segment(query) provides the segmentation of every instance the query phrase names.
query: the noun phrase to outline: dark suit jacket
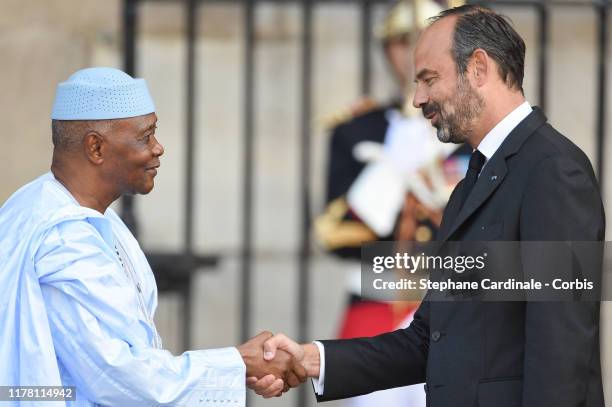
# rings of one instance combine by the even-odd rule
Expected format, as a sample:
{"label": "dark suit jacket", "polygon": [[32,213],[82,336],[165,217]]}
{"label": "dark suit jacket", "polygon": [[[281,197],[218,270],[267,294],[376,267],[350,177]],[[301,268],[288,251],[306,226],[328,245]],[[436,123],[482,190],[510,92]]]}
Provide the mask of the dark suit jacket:
{"label": "dark suit jacket", "polygon": [[[428,405],[432,407],[598,407],[604,406],[599,353],[599,302],[445,302],[423,301],[409,328],[371,338],[349,340],[325,341],[325,392],[319,401],[349,397],[388,388],[426,382]],[[464,207],[460,209],[461,183],[455,189],[446,208],[439,236],[441,240],[506,241],[596,241],[604,238],[604,214],[596,179],[588,159],[580,149],[549,125],[540,110],[536,109],[514,129],[484,168]]]}

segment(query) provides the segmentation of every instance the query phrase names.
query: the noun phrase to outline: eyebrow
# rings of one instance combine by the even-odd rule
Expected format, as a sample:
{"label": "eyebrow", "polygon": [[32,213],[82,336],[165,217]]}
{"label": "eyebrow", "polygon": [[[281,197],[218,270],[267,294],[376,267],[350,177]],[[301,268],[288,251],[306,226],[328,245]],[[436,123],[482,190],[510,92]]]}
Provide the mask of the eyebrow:
{"label": "eyebrow", "polygon": [[157,128],[157,122],[156,122],[152,124],[143,130],[143,132],[147,132],[151,130],[153,130]]}
{"label": "eyebrow", "polygon": [[423,69],[416,75],[415,79],[415,83],[417,80],[421,80],[426,76],[432,74],[437,74],[437,72],[433,70],[429,69]]}

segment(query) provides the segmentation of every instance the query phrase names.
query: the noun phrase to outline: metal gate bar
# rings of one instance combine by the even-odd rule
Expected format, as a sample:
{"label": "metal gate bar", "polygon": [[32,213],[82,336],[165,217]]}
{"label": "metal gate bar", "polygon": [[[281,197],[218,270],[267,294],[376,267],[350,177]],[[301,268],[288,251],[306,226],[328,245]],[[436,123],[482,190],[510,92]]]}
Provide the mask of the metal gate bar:
{"label": "metal gate bar", "polygon": [[[312,9],[313,5],[311,0],[301,0],[301,26],[302,30],[301,51],[301,67],[300,71],[301,79],[300,97],[301,109],[300,155],[299,188],[300,238],[298,260],[298,291],[297,302],[298,338],[302,343],[308,340],[310,310],[310,249],[311,241],[310,237],[311,217],[310,207],[311,191],[310,177],[311,173],[311,147],[312,61]],[[306,406],[306,386],[300,386],[298,393],[298,406],[302,407]]]}
{"label": "metal gate bar", "polygon": [[[123,39],[123,70],[131,76],[135,76],[136,70],[136,37],[138,25],[138,12],[137,8],[138,4],[138,0],[124,0],[122,17]],[[133,234],[138,238],[138,233],[137,224],[134,211],[134,197],[130,195],[125,195],[121,197],[121,218]]]}
{"label": "metal gate bar", "polygon": [[360,10],[361,20],[360,28],[361,32],[360,57],[361,55],[361,76],[360,89],[362,95],[369,95],[371,91],[371,42],[372,20],[372,0],[361,0],[360,4],[361,8]]}
{"label": "metal gate bar", "polygon": [[607,92],[608,47],[608,26],[607,22],[608,18],[608,0],[602,0],[596,9],[598,17],[598,43],[597,64],[598,68],[597,77],[597,122],[596,126],[597,142],[597,173],[600,185],[600,189],[603,193],[605,169],[604,164],[606,126]]}

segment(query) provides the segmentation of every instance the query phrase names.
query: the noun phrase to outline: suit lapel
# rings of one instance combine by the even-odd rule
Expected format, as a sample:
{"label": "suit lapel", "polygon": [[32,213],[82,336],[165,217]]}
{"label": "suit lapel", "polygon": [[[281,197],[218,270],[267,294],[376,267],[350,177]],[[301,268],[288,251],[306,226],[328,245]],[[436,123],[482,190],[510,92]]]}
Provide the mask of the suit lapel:
{"label": "suit lapel", "polygon": [[452,222],[449,230],[444,236],[443,240],[447,240],[486,200],[497,188],[503,181],[507,173],[507,169],[505,161],[505,157],[497,156],[499,157],[492,157],[481,174],[473,188],[465,203]]}
{"label": "suit lapel", "polygon": [[442,219],[440,227],[438,233],[437,240],[446,240],[445,237],[447,236],[449,229],[453,224],[460,210],[460,199],[455,199],[455,196],[461,196],[464,184],[463,180],[458,183],[444,210]]}
{"label": "suit lapel", "polygon": [[[442,224],[441,230],[444,230],[441,236],[443,241],[448,240],[457,230],[493,193],[501,184],[506,177],[508,171],[506,163],[507,158],[516,153],[524,142],[537,128],[546,123],[546,118],[538,107],[534,107],[532,113],[528,116],[513,129],[496,152],[487,163],[473,189],[467,199],[463,207],[459,208],[460,202],[461,191],[457,191],[452,201],[448,203],[449,210],[445,214]],[[462,184],[459,188],[464,188]]]}

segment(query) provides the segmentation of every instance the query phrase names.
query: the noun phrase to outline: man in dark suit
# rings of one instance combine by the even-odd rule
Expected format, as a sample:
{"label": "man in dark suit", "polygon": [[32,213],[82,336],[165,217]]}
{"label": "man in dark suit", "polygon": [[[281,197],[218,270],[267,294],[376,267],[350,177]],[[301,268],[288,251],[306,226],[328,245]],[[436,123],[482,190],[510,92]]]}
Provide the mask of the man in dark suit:
{"label": "man in dark suit", "polygon": [[[604,214],[596,179],[589,161],[583,152],[548,123],[542,112],[525,102],[522,86],[525,43],[505,19],[492,11],[478,6],[464,6],[442,12],[420,37],[415,54],[417,89],[414,102],[438,130],[438,139],[447,142],[468,142],[474,149],[466,177],[454,191],[444,213],[439,238],[444,241],[600,241],[604,239]],[[342,341],[323,341],[301,346],[279,334],[265,344],[266,358],[271,359],[277,348],[287,349],[302,361],[313,381],[318,400],[326,401],[424,381],[430,407],[600,407],[604,406],[599,351],[599,302],[446,302],[424,301],[409,328],[375,337]],[[249,384],[260,394],[271,390],[264,379]],[[520,258],[524,268],[529,268],[530,258]]]}

